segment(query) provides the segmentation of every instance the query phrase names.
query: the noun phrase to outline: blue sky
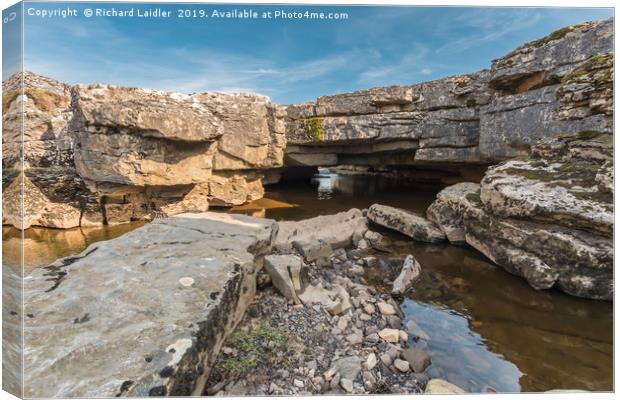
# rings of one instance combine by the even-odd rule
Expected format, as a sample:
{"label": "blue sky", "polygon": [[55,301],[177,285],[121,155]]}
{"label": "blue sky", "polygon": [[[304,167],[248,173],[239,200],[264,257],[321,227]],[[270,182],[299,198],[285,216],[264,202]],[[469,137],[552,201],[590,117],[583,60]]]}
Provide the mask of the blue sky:
{"label": "blue sky", "polygon": [[[613,14],[613,9],[396,7],[261,6],[257,5],[233,6],[161,4],[37,3],[24,5],[38,9],[77,8],[79,16],[65,19],[25,16],[25,69],[49,76],[68,83],[98,82],[184,92],[213,91],[250,91],[264,94],[283,104],[305,102],[324,95],[392,84],[405,85],[489,67],[492,59],[500,57],[522,43],[543,36],[560,27],[589,20],[610,18]],[[180,7],[212,10],[251,9],[261,12],[269,10],[347,12],[348,20],[301,20],[177,19],[174,11]],[[112,8],[118,9],[158,7],[173,11],[173,17],[166,19],[83,17],[84,8]],[[4,65],[5,77],[11,66]]]}

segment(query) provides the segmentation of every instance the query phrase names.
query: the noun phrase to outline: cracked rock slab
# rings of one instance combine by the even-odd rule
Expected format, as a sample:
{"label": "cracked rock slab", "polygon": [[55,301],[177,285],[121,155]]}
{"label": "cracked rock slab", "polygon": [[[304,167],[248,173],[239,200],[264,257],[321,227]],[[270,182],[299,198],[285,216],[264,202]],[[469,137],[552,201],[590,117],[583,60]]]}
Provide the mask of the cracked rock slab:
{"label": "cracked rock slab", "polygon": [[255,293],[256,274],[262,266],[263,255],[269,251],[278,226],[274,221],[238,215],[203,213],[199,214],[183,214],[154,222],[113,240],[93,244],[78,256],[61,259],[49,266],[35,270],[25,280],[25,313],[33,315],[25,322],[25,382],[37,382],[25,388],[25,397],[96,397],[164,395],[200,395],[219,349],[226,335],[235,327]]}

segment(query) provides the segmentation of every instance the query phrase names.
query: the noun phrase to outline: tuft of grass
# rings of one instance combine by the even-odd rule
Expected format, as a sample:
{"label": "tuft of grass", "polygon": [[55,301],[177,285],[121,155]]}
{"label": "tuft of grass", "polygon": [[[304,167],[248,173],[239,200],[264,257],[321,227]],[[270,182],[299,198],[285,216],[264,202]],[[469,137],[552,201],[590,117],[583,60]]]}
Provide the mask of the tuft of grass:
{"label": "tuft of grass", "polygon": [[283,332],[264,324],[262,324],[250,331],[236,330],[231,333],[227,340],[227,345],[237,350],[237,355],[226,359],[221,366],[224,371],[234,379],[247,374],[259,365],[267,365],[273,362],[277,357],[278,353],[286,350],[289,338]]}

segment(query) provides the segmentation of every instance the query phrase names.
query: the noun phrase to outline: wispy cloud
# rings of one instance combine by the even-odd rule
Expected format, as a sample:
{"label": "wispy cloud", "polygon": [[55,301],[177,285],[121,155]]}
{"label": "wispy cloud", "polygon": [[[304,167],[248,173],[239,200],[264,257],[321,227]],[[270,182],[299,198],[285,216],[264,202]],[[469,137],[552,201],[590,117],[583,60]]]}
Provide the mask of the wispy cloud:
{"label": "wispy cloud", "polygon": [[427,47],[420,44],[416,44],[405,54],[397,61],[384,60],[374,67],[369,68],[359,74],[358,82],[365,85],[388,84],[406,84],[415,83],[418,79],[420,75],[430,75],[434,71],[428,66],[432,62],[429,57],[430,51]]}
{"label": "wispy cloud", "polygon": [[[322,58],[310,59],[293,63],[287,66],[279,66],[273,60],[246,56],[210,50],[198,53],[187,49],[176,49],[171,51],[171,56],[187,67],[183,70],[171,71],[166,78],[153,81],[154,85],[161,87],[173,87],[175,91],[189,92],[208,91],[234,92],[241,91],[253,91],[267,94],[275,92],[275,87],[303,82],[309,82],[343,70],[352,62],[360,57],[359,52],[349,52],[342,54],[329,55]],[[243,69],[238,68],[243,65]]]}
{"label": "wispy cloud", "polygon": [[449,41],[444,45],[437,48],[435,53],[460,52],[479,46],[497,41],[512,33],[525,30],[539,22],[541,15],[537,12],[518,10],[484,9],[472,9],[455,18],[450,27],[442,23],[438,29],[443,29],[444,34],[452,31],[456,28],[468,31],[468,34],[453,34],[454,39]]}
{"label": "wispy cloud", "polygon": [[613,14],[613,10],[586,9],[385,7],[347,7],[351,18],[336,22],[302,22],[284,21],[268,24],[245,21],[168,21],[97,19],[74,19],[61,22],[29,18],[26,33],[25,68],[70,83],[102,82],[119,85],[146,87],[163,90],[183,92],[217,91],[230,92],[248,91],[262,93],[281,103],[305,102],[321,95],[393,84],[411,84],[444,76],[470,72],[488,67],[491,59],[509,51],[520,43],[539,37],[559,27],[589,19],[607,18]]}

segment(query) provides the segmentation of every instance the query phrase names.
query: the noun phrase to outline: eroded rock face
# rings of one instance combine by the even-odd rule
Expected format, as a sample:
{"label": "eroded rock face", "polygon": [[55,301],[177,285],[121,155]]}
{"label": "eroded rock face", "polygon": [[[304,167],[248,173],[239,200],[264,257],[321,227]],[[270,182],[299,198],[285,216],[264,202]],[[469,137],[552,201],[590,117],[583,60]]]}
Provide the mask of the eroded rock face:
{"label": "eroded rock face", "polygon": [[613,58],[613,23],[612,19],[592,22],[564,28],[536,41],[525,44],[492,63],[491,69],[414,85],[378,88],[319,98],[313,102],[288,108],[287,139],[292,146],[286,149],[290,165],[369,165],[374,167],[419,166],[445,163],[476,164],[491,164],[516,156],[527,155],[537,140],[563,134],[573,134],[590,131],[611,133]]}
{"label": "eroded rock face", "polygon": [[526,43],[499,59],[493,61],[490,81],[492,86],[498,89],[513,91],[524,91],[534,86],[541,86],[545,83],[562,77],[577,64],[582,62],[592,55],[606,53],[612,50],[609,46],[613,38],[613,18],[602,21],[586,22],[581,24],[565,27],[551,33],[545,37]]}
{"label": "eroded rock face", "polygon": [[[16,75],[4,82],[3,113],[4,128],[3,137],[3,188],[6,208],[4,222],[20,227],[41,226],[60,228],[119,223],[181,213],[206,211],[210,206],[228,206],[237,205],[260,198],[264,192],[262,184],[263,170],[282,166],[285,143],[284,108],[273,104],[266,97],[252,94],[222,94],[204,93],[188,95],[133,88],[116,87],[102,84],[69,86],[31,73],[24,73],[24,96],[20,86],[21,75]],[[11,204],[19,202],[19,185],[25,188],[24,198],[27,204],[22,225],[20,215]],[[24,166],[19,161],[22,126],[24,130]],[[17,182],[21,168],[26,176]]]}
{"label": "eroded rock face", "polygon": [[526,279],[534,288],[545,289],[555,286],[569,294],[581,297],[609,300],[613,299],[613,197],[606,182],[613,181],[613,172],[609,167],[612,156],[612,135],[602,134],[594,137],[572,136],[541,142],[534,150],[532,158],[509,161],[489,169],[481,184],[460,184],[444,189],[427,211],[430,218],[455,242],[466,242],[477,249],[503,268]]}
{"label": "eroded rock face", "polygon": [[25,381],[40,383],[25,386],[25,397],[97,397],[167,395],[200,395],[223,340],[239,321],[255,293],[256,275],[263,264],[263,256],[270,251],[277,227],[274,221],[237,215],[203,213],[181,215],[153,222],[116,239],[91,245],[81,255],[61,259],[47,267],[36,269],[25,281],[25,313],[34,316],[25,322]]}
{"label": "eroded rock face", "polygon": [[357,92],[319,98],[314,103],[288,107],[287,141],[295,146],[287,148],[287,155],[299,165],[308,159],[307,165],[315,165],[307,154],[315,154],[318,148],[323,154],[332,154],[334,164],[321,165],[351,164],[360,165],[411,165],[421,161],[436,160],[450,160],[455,154],[474,162],[478,160],[475,148],[478,135],[478,118],[476,108],[489,101],[490,93],[487,89],[488,71],[482,71],[477,73],[443,79],[411,86],[376,88]]}
{"label": "eroded rock face", "polygon": [[[22,91],[22,75],[15,75],[3,82],[3,203],[4,215],[3,224],[10,224],[20,228],[27,228],[32,225],[48,226],[59,228],[69,228],[81,225],[79,220],[101,223],[103,218],[91,215],[90,211],[98,208],[83,180],[76,172],[73,163],[73,148],[75,141],[68,126],[73,114],[70,106],[71,98],[71,87],[57,81],[26,72],[23,76],[23,95]],[[17,205],[24,200],[24,212],[23,221]],[[23,144],[24,163],[20,162],[20,149]],[[23,188],[23,199],[21,194]]]}

